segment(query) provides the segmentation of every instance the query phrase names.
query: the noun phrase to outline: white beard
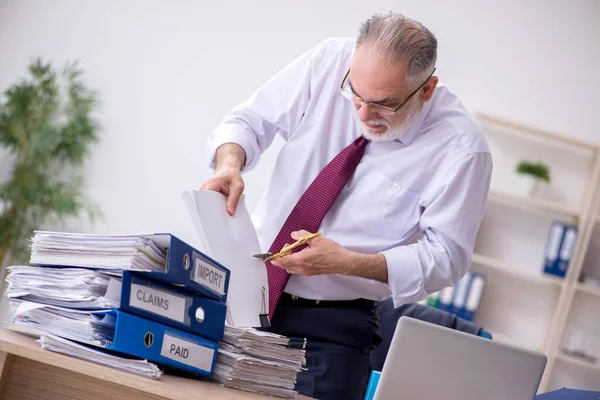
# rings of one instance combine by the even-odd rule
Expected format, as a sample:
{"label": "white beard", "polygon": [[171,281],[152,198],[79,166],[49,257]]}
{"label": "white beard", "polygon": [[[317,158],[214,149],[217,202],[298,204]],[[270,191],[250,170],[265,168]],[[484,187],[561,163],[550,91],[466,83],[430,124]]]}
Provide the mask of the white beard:
{"label": "white beard", "polygon": [[383,133],[372,133],[368,126],[359,119],[359,110],[357,110],[353,113],[356,120],[361,127],[363,132],[363,136],[367,139],[374,142],[386,142],[400,139],[406,132],[416,117],[419,113],[421,108],[418,102],[414,102],[413,104],[408,104],[409,108],[405,111],[406,116],[402,122],[397,125],[393,126],[385,120],[381,119],[372,120],[368,121],[371,126],[386,126],[387,130]]}

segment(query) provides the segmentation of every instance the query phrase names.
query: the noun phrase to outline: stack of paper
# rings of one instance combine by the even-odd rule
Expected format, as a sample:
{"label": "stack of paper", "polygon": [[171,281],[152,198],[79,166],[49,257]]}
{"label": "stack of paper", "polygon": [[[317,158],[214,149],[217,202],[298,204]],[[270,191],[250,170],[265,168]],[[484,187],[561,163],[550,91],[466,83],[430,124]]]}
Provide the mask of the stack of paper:
{"label": "stack of paper", "polygon": [[10,299],[18,299],[50,304],[60,306],[78,308],[110,308],[119,306],[121,287],[121,272],[112,270],[92,270],[80,268],[59,268],[23,266],[9,266],[7,278],[8,288],[5,295]]}
{"label": "stack of paper", "polygon": [[139,270],[164,270],[166,263],[166,254],[151,240],[139,236],[117,235],[86,235],[80,234],[36,231],[31,244],[32,251],[30,260],[30,264],[71,266],[78,267]]}
{"label": "stack of paper", "polygon": [[68,355],[74,357],[127,372],[133,373],[145,377],[153,379],[158,379],[162,376],[163,372],[158,366],[145,360],[125,358],[122,354],[118,356],[86,346],[79,344],[69,340],[52,335],[43,334],[38,341],[43,349]]}
{"label": "stack of paper", "polygon": [[213,379],[223,385],[253,392],[288,398],[294,398],[297,393],[294,389],[298,372],[302,370],[306,363],[305,356],[305,340],[295,342],[289,338],[279,335],[251,329],[230,327],[226,326],[224,339],[220,344]]}
{"label": "stack of paper", "polygon": [[112,315],[104,313],[110,310],[100,310],[92,312],[84,310],[79,310],[17,300],[10,300],[10,306],[14,324],[41,330],[46,333],[88,344],[103,347],[110,345],[114,337],[116,320]]}

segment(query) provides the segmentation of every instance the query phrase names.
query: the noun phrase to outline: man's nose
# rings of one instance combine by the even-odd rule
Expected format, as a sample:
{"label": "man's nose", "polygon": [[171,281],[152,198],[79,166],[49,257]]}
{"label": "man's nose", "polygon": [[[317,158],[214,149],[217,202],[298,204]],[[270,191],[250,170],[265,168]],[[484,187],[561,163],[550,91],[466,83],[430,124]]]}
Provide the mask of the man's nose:
{"label": "man's nose", "polygon": [[378,115],[376,111],[374,111],[372,106],[364,103],[363,103],[359,105],[358,104],[359,119],[364,123],[365,123],[370,120],[377,119],[379,115]]}

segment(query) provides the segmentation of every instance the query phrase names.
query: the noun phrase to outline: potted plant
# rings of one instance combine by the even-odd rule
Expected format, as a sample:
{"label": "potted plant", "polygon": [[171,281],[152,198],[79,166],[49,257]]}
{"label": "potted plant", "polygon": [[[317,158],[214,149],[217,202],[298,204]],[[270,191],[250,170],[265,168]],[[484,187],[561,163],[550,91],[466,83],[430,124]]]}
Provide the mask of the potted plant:
{"label": "potted plant", "polygon": [[550,175],[548,167],[544,164],[540,162],[532,162],[523,160],[516,167],[516,171],[519,176],[519,192],[523,195],[530,196],[535,194],[540,182],[550,183]]}
{"label": "potted plant", "polygon": [[10,254],[10,263],[25,262],[29,260],[28,238],[32,236],[33,230],[55,225],[69,217],[75,217],[85,212],[93,218],[99,214],[97,207],[90,203],[82,194],[83,182],[80,168],[89,152],[90,144],[97,140],[98,125],[91,116],[97,104],[96,95],[83,84],[80,72],[75,64],[68,65],[63,71],[58,73],[48,64],[37,59],[28,66],[28,76],[7,88],[0,100],[0,149],[8,152],[7,164],[11,170],[7,180],[0,182],[0,267],[6,266]]}

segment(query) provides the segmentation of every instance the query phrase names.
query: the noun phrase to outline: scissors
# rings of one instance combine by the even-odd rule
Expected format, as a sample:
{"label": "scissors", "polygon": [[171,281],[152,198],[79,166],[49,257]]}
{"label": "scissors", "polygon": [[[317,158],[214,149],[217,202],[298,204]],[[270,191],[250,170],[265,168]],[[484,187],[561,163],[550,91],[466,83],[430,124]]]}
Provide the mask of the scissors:
{"label": "scissors", "polygon": [[291,250],[303,244],[307,241],[321,235],[322,233],[318,232],[309,235],[301,239],[290,245],[283,248],[280,252],[273,254],[269,252],[268,253],[254,254],[253,257],[262,259],[264,261],[271,261],[276,260],[287,255],[291,254]]}

